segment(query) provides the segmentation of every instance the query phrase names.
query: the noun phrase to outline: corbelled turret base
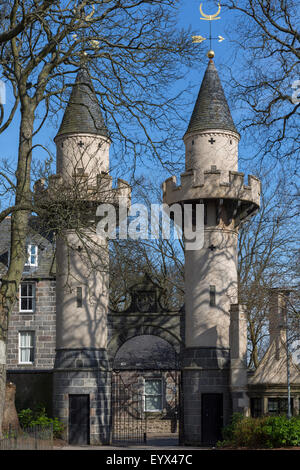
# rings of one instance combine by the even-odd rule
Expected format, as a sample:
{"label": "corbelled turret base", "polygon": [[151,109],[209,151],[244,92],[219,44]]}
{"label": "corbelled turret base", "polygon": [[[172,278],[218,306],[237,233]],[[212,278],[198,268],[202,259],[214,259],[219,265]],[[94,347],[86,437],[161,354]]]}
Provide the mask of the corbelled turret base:
{"label": "corbelled turret base", "polygon": [[208,348],[186,348],[184,354],[182,372],[182,386],[184,417],[182,443],[186,445],[212,445],[222,439],[221,428],[229,422],[232,414],[232,402],[230,384],[230,353],[229,349],[221,348]]}
{"label": "corbelled turret base", "polygon": [[[65,426],[64,433],[64,437],[68,442],[72,443],[72,439],[76,436],[76,420],[83,425],[78,416],[82,418],[86,423],[86,434],[87,440],[84,444],[89,443],[93,445],[106,445],[110,443],[110,432],[111,410],[110,400],[111,394],[111,374],[107,357],[107,353],[105,349],[66,349],[57,351],[53,379],[54,400],[53,405],[54,416],[58,417]],[[76,403],[80,405],[81,409],[72,409]]]}

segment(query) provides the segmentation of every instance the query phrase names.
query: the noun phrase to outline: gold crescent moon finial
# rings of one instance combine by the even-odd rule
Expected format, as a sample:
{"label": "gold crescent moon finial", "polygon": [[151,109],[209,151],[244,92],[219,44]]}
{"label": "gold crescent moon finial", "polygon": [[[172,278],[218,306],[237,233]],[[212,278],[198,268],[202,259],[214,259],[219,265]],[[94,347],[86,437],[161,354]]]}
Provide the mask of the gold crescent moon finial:
{"label": "gold crescent moon finial", "polygon": [[220,13],[221,9],[220,3],[218,3],[218,10],[215,14],[211,15],[208,15],[204,13],[202,7],[202,2],[200,5],[200,13],[202,17],[202,18],[199,19],[210,21],[220,19],[220,17],[218,17],[219,13]]}

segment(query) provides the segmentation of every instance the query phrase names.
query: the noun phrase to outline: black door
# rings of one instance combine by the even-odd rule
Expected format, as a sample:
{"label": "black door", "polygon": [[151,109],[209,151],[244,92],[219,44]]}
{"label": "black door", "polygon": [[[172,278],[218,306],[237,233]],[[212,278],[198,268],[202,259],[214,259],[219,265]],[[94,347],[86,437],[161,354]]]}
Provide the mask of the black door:
{"label": "black door", "polygon": [[85,445],[89,444],[89,424],[90,412],[89,395],[69,395],[69,443],[75,445]]}
{"label": "black door", "polygon": [[202,394],[202,443],[211,445],[215,443],[222,438],[221,431],[223,424],[223,394],[212,393],[210,394]]}

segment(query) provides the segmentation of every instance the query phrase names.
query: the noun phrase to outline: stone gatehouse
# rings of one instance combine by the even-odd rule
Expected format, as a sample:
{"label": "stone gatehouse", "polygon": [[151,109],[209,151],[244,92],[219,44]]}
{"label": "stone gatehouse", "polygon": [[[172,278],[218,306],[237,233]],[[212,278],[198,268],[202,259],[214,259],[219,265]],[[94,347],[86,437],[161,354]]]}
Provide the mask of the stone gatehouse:
{"label": "stone gatehouse", "polygon": [[[143,439],[148,432],[179,433],[181,442],[188,445],[214,444],[221,436],[221,428],[229,422],[233,412],[240,412],[246,415],[281,409],[280,399],[285,397],[284,335],[272,334],[270,348],[254,376],[247,371],[247,312],[238,302],[237,245],[239,225],[259,210],[261,186],[257,177],[251,175],[245,183],[243,172],[238,172],[238,145],[240,137],[233,120],[215,64],[210,58],[184,138],[185,150],[184,170],[178,185],[175,175],[163,182],[163,200],[166,205],[192,206],[192,226],[195,219],[197,205],[203,204],[203,244],[191,250],[185,242],[185,307],[171,312],[163,305],[161,288],[144,276],[128,290],[130,301],[116,310],[109,307],[108,240],[96,235],[96,212],[99,205],[109,203],[116,207],[121,198],[126,209],[130,207],[131,189],[128,183],[120,179],[114,189],[109,171],[109,151],[111,139],[103,118],[89,71],[84,66],[78,73],[55,141],[57,150],[57,173],[49,178],[48,186],[41,180],[35,184],[34,193],[37,202],[44,208],[60,207],[64,214],[71,214],[60,233],[45,233],[37,218],[31,217],[27,243],[28,251],[18,298],[10,320],[7,356],[8,378],[17,385],[16,403],[18,408],[31,407],[41,403],[65,424],[65,436],[71,443],[96,444],[125,441],[134,435],[136,439]],[[0,276],[6,271],[10,255],[10,217],[1,223],[0,238]],[[295,413],[299,412],[299,368],[293,366],[292,398]],[[279,299],[277,295],[275,312],[279,319]]]}

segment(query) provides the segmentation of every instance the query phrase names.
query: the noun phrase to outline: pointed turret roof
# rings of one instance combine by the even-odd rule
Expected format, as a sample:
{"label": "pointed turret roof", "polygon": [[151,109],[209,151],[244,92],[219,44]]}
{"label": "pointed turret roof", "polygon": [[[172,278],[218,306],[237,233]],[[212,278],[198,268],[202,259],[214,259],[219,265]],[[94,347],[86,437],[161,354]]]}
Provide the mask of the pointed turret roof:
{"label": "pointed turret roof", "polygon": [[234,124],[221,82],[213,60],[210,60],[203,79],[198,96],[190,121],[186,134],[209,129],[214,129],[229,130],[238,133]]}
{"label": "pointed turret roof", "polygon": [[98,135],[108,137],[108,131],[105,125],[104,121],[93,85],[89,74],[86,68],[81,68],[77,75],[76,80],[73,86],[69,101],[64,114],[57,136],[68,133],[89,133]]}

